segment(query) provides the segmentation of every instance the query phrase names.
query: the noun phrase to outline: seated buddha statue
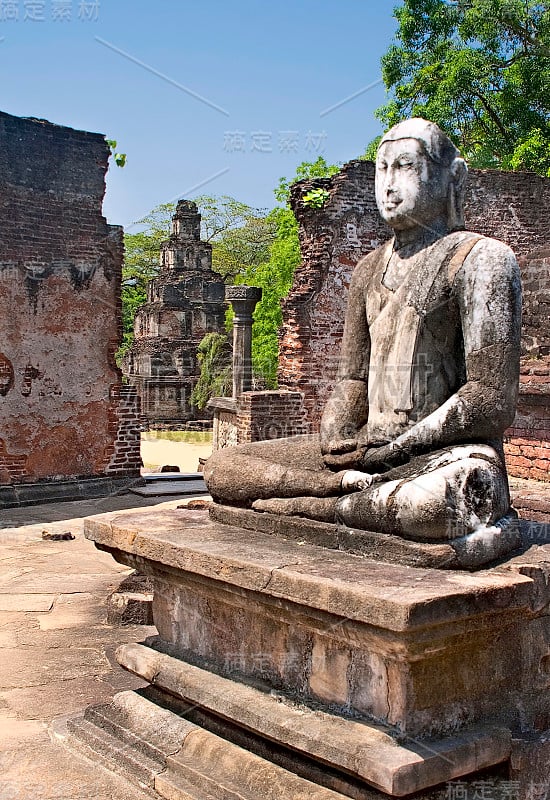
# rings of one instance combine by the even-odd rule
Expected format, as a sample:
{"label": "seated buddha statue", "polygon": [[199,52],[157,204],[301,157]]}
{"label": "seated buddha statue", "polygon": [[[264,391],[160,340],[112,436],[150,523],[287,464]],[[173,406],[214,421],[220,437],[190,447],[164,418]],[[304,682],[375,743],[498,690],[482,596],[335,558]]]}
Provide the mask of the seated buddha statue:
{"label": "seated buddha statue", "polygon": [[451,539],[506,524],[510,511],[510,496],[503,452],[503,432],[513,422],[518,390],[521,316],[521,286],[517,260],[508,245],[464,229],[463,200],[467,166],[452,141],[433,123],[416,118],[395,125],[382,139],[377,152],[375,187],[378,210],[394,234],[390,240],[358,261],[351,279],[337,379],[322,416],[319,434],[245,444],[216,451],[205,465],[205,480],[215,502],[277,514],[292,515],[426,541]]}

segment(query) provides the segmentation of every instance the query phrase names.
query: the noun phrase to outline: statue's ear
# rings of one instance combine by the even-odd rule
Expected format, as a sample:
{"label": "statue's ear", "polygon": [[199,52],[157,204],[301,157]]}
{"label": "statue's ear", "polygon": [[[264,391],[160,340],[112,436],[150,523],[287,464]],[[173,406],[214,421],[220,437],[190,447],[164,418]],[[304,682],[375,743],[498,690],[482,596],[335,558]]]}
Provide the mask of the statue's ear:
{"label": "statue's ear", "polygon": [[464,229],[465,226],[463,208],[465,185],[467,174],[467,166],[465,160],[458,157],[453,160],[450,168],[451,178],[449,186],[447,209],[447,223],[450,231]]}
{"label": "statue's ear", "polygon": [[451,167],[451,177],[456,190],[461,190],[466,180],[468,169],[465,160],[462,158],[458,157],[453,160]]}

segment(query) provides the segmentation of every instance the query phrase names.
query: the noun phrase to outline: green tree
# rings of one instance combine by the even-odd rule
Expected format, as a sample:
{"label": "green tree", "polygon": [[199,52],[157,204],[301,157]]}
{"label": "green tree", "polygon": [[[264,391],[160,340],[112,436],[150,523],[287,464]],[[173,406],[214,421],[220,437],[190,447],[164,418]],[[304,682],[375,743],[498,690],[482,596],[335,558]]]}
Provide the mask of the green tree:
{"label": "green tree", "polygon": [[[128,233],[124,234],[125,254],[122,275],[122,311],[123,333],[122,343],[117,355],[119,363],[123,356],[131,346],[134,336],[134,321],[137,310],[147,300],[147,284],[149,280],[157,275],[159,270],[159,257],[161,244],[167,237],[167,229],[162,227],[161,216],[167,214],[166,208],[170,203],[151,212],[143,221],[147,220],[148,227],[145,231],[136,233]],[[169,230],[169,215],[167,225]]]}
{"label": "green tree", "polygon": [[278,332],[282,324],[282,311],[281,302],[288,293],[292,285],[295,270],[301,259],[298,232],[298,224],[289,204],[290,190],[291,184],[299,180],[318,177],[329,177],[339,170],[338,166],[328,164],[322,156],[314,162],[304,162],[298,165],[293,179],[281,178],[274,193],[279,205],[268,214],[266,220],[275,227],[275,236],[270,246],[268,260],[248,266],[237,281],[261,287],[263,291],[262,300],[255,309],[252,348],[253,370],[258,385],[273,388],[277,385],[278,351]]}
{"label": "green tree", "polygon": [[212,242],[212,259],[213,269],[219,273],[230,283],[237,281],[249,272],[253,272],[256,267],[269,259],[270,249],[276,235],[276,225],[271,214],[255,209],[250,209],[250,213],[243,221],[240,227],[232,227],[220,232]]}
{"label": "green tree", "polygon": [[[547,0],[405,0],[394,12],[399,24],[396,40],[382,58],[382,69],[385,85],[392,95],[388,103],[377,110],[376,114],[388,127],[410,116],[422,116],[435,122],[452,138],[471,165],[479,168],[528,169],[550,177],[550,6]],[[376,148],[373,141],[366,152],[372,157]]]}
{"label": "green tree", "polygon": [[212,332],[207,334],[201,341],[198,348],[197,355],[201,369],[199,378],[191,394],[191,403],[201,410],[205,408],[210,397],[231,395],[232,385],[231,354],[231,346],[227,335]]}

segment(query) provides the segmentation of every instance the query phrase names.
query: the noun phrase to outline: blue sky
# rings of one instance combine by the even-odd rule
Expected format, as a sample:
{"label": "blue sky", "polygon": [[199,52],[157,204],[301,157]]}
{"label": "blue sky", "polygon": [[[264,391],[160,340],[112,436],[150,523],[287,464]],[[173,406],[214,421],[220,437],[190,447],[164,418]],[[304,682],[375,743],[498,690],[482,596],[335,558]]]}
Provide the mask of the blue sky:
{"label": "blue sky", "polygon": [[373,113],[386,97],[380,82],[380,60],[397,28],[392,12],[397,0],[355,0],[279,0],[269,3],[258,0],[182,0],[0,0],[0,61],[3,77],[1,110],[15,115],[41,117],[59,124],[102,133],[119,141],[119,149],[129,156],[125,169],[110,167],[104,211],[110,222],[129,226],[157,204],[199,194],[229,194],[255,207],[272,207],[274,190],[280,176],[292,176],[298,163],[322,155],[330,162],[344,162],[360,154],[381,128]]}

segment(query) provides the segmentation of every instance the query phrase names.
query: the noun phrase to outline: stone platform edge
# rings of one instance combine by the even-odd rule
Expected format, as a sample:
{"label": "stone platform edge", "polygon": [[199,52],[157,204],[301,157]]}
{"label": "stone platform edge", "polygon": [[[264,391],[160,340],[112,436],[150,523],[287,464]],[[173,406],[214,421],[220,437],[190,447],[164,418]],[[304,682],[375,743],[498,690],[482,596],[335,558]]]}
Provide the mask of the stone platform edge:
{"label": "stone platform edge", "polygon": [[140,474],[121,477],[113,477],[107,476],[91,478],[78,478],[56,481],[47,481],[36,483],[4,485],[0,486],[0,509],[38,505],[44,503],[69,502],[81,500],[97,499],[126,492],[133,487],[144,486],[145,482]]}
{"label": "stone platform edge", "polygon": [[506,761],[511,754],[511,732],[501,725],[473,726],[452,737],[421,740],[395,737],[386,726],[334,715],[293,703],[274,694],[225,678],[139,644],[118,647],[116,658],[123,667],[171,695],[207,710],[244,728],[314,760],[326,764],[393,796],[405,796]]}
{"label": "stone platform edge", "polygon": [[414,568],[372,560],[356,555],[258,533],[209,520],[207,512],[178,509],[160,511],[147,509],[138,513],[111,513],[86,519],[84,523],[85,536],[120,562],[158,578],[180,569],[200,579],[225,583],[343,617],[347,620],[361,622],[395,631],[411,631],[417,628],[455,622],[475,617],[477,626],[486,618],[487,624],[504,609],[508,615],[526,613],[531,605],[534,582],[532,578],[511,570],[489,570],[473,573]]}

